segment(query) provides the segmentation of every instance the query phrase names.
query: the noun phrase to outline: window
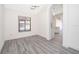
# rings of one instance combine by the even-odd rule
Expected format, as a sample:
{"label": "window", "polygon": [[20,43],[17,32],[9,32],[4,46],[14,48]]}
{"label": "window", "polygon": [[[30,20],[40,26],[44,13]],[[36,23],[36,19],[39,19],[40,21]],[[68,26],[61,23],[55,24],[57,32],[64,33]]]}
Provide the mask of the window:
{"label": "window", "polygon": [[31,17],[19,16],[18,15],[19,25],[19,32],[31,31]]}

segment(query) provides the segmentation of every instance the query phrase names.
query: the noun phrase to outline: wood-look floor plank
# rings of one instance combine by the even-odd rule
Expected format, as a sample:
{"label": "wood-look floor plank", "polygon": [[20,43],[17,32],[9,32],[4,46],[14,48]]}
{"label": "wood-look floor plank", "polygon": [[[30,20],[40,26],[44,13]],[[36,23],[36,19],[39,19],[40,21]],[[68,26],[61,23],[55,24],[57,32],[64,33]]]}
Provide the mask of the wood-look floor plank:
{"label": "wood-look floor plank", "polygon": [[[5,43],[2,49],[1,53],[4,54],[70,54],[71,52],[66,48],[62,46],[60,45],[62,44],[58,42],[60,41],[54,40],[54,43],[53,41],[52,43],[53,39],[49,41],[45,39],[45,38],[38,35],[34,35],[34,36],[27,37],[19,38],[18,39],[5,41]],[[58,39],[58,38],[57,37],[57,39]],[[74,52],[75,52],[75,51],[74,50]]]}

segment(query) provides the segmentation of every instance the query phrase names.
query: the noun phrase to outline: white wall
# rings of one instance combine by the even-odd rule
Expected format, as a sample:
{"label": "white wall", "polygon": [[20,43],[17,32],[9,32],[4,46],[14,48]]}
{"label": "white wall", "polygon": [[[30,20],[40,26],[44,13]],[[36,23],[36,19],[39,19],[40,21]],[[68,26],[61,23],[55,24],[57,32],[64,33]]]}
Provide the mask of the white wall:
{"label": "white wall", "polygon": [[[36,18],[30,15],[26,15],[28,14],[21,11],[17,10],[19,11],[12,9],[6,8],[5,11],[6,11],[5,14],[5,40],[16,39],[14,38],[24,37],[32,35],[36,35],[37,27],[36,28],[37,24],[37,20],[35,19]],[[18,32],[18,16],[30,16],[31,18],[31,31],[27,32]]]}
{"label": "white wall", "polygon": [[3,37],[4,33],[4,28],[3,30],[4,26],[4,22],[3,24],[4,18],[4,9],[3,11],[4,7],[3,5],[0,5],[0,52],[4,43],[4,35]]}
{"label": "white wall", "polygon": [[75,49],[79,50],[79,4],[72,4],[74,5],[70,4],[72,5],[64,5],[63,13],[64,11],[63,18],[63,45],[66,47],[71,47]]}
{"label": "white wall", "polygon": [[[6,12],[5,12],[5,40],[15,39],[15,38],[19,38],[19,37],[26,37],[26,36],[31,36],[31,35],[40,35],[48,39],[48,40],[50,39],[50,28],[49,27],[50,27],[50,22],[49,21],[50,20],[50,15],[49,15],[50,5],[44,5],[44,8],[41,9],[39,13],[36,14],[36,13],[35,14],[33,13],[33,14],[32,13],[28,14],[29,12],[28,13],[17,9],[16,11],[15,9],[12,8],[9,8],[9,6],[5,6],[6,7],[5,10]],[[32,27],[32,30],[30,32],[18,32],[18,16],[31,16],[31,20],[32,22],[31,21],[32,25],[31,26]],[[8,8],[7,7],[8,7]],[[31,15],[32,14],[32,15]],[[33,14],[34,14],[34,15]]]}
{"label": "white wall", "polygon": [[55,20],[53,16],[51,10],[53,9],[50,9],[50,13],[48,14],[50,14],[49,19],[50,17],[49,22],[50,20],[49,26],[49,30],[50,34],[48,35],[50,35],[50,39],[54,38],[55,28]]}
{"label": "white wall", "polygon": [[49,36],[50,33],[49,31],[50,27],[49,29],[50,25],[50,23],[49,25],[50,21],[49,17],[50,19],[49,14],[49,6],[51,5],[47,5],[45,9],[44,7],[43,10],[37,15],[38,25],[38,35],[40,35],[48,39],[49,41],[50,38],[50,34]]}

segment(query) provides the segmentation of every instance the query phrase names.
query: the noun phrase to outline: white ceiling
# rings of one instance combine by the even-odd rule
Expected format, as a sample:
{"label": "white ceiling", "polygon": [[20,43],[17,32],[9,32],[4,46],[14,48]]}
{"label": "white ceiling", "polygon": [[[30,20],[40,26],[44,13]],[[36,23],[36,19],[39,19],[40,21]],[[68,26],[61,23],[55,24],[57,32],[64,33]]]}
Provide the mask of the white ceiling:
{"label": "white ceiling", "polygon": [[[33,4],[35,5],[31,4],[5,4],[5,6],[4,4],[5,8],[7,8],[19,11],[26,13],[29,15],[34,15],[40,13],[40,11],[45,10],[48,6],[49,8],[50,4],[35,4],[37,5]],[[62,13],[63,11],[63,5],[61,4],[52,4],[52,13],[55,14]],[[41,6],[36,8],[35,9],[31,9],[32,6],[36,5],[34,6]]]}
{"label": "white ceiling", "polygon": [[34,5],[30,4],[5,4],[5,8],[15,9],[13,10],[15,10],[24,12],[28,14],[34,14],[32,15],[39,13],[41,10],[47,8],[45,7],[49,5],[45,4],[36,4],[36,6],[41,6],[34,9],[32,9],[30,8]]}

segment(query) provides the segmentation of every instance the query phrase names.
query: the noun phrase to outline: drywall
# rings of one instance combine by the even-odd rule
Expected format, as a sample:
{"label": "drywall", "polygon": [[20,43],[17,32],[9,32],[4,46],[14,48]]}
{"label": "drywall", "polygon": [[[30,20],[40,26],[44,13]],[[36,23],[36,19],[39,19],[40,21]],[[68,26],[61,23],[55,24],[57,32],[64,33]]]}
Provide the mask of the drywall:
{"label": "drywall", "polygon": [[[24,9],[20,10],[19,11],[20,8],[19,6],[19,9],[17,7],[16,9],[11,7],[12,8],[8,8],[11,6],[8,5],[7,7],[5,4],[5,12],[6,10],[5,15],[5,40],[15,39],[20,37],[24,37],[34,35],[40,35],[48,39],[48,41],[51,37],[50,36],[50,20],[49,22],[50,18],[50,5],[44,5],[42,9],[40,9],[39,13],[35,14],[37,13],[34,14],[34,12],[32,13],[29,12],[29,9],[28,12],[26,12],[28,10],[26,9],[26,11],[24,10],[25,11],[21,11]],[[31,18],[31,24],[32,22],[31,26],[31,28],[32,26],[31,31],[27,32],[18,32],[18,16],[30,16]]]}
{"label": "drywall", "polygon": [[44,9],[37,15],[38,25],[38,35],[40,35],[48,39],[49,41],[50,39],[50,34],[49,36],[50,32],[49,33],[50,29],[50,27],[49,29],[50,25],[49,23],[50,23],[49,19],[50,21],[49,17],[50,19],[49,14],[49,6],[51,5],[46,5],[46,8],[42,8]]}
{"label": "drywall", "polygon": [[64,5],[63,8],[64,8],[63,11],[64,12],[63,17],[63,46],[68,47],[69,47],[79,50],[79,45],[78,47],[79,43],[79,4],[72,4],[74,5],[70,4],[68,5]]}
{"label": "drywall", "polygon": [[55,22],[54,18],[52,14],[52,13],[51,9],[52,10],[50,7],[49,16],[49,31],[50,35],[49,33],[50,39],[54,38],[54,34],[55,26]]}
{"label": "drywall", "polygon": [[0,52],[4,43],[4,28],[3,30],[4,26],[4,22],[3,24],[4,18],[4,6],[2,5],[0,5]]}
{"label": "drywall", "polygon": [[[6,11],[5,14],[5,40],[8,40],[17,38],[24,37],[32,35],[36,35],[37,27],[36,28],[37,24],[37,20],[35,19],[36,18],[30,15],[27,15],[26,11],[25,13],[21,11],[17,10],[19,11],[13,9],[7,8],[4,10]],[[18,16],[27,16],[31,17],[31,31],[25,32],[18,32]]]}

